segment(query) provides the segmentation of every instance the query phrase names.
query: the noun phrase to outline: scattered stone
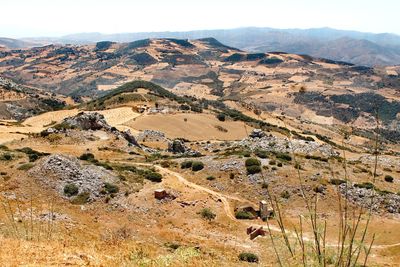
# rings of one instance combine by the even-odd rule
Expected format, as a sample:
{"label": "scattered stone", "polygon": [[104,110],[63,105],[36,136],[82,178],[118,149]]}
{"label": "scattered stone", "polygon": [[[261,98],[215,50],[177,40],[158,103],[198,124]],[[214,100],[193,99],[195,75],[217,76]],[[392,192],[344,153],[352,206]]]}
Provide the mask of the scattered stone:
{"label": "scattered stone", "polygon": [[371,209],[376,212],[383,210],[392,213],[400,213],[400,196],[396,194],[388,192],[381,192],[375,191],[375,195],[372,189],[358,187],[353,184],[344,184],[339,185],[339,190],[341,194],[345,196],[353,203],[363,207],[367,209]]}
{"label": "scattered stone", "polygon": [[160,131],[154,130],[145,130],[142,132],[140,132],[137,138],[138,141],[143,141],[141,142],[148,141],[167,141],[167,139],[164,133]]}
{"label": "scattered stone", "polygon": [[111,183],[118,180],[113,173],[101,167],[93,165],[86,165],[84,166],[80,164],[79,160],[74,157],[54,154],[40,160],[28,173],[30,175],[38,178],[41,183],[57,191],[61,195],[65,197],[64,191],[64,187],[69,184],[73,184],[77,186],[80,193],[86,192],[90,193],[90,199],[95,199],[100,197],[100,192],[103,187],[105,182]]}

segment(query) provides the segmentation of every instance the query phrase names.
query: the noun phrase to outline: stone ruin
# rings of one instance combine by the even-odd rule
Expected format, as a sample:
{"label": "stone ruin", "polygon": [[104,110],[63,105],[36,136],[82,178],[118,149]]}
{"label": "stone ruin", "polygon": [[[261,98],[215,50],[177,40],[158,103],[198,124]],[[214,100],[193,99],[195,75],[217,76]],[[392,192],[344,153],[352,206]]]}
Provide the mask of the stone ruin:
{"label": "stone ruin", "polygon": [[249,235],[250,239],[250,240],[254,240],[256,237],[261,236],[265,236],[267,232],[267,231],[263,229],[263,227],[256,228],[256,227],[251,226],[247,228],[247,234]]}
{"label": "stone ruin", "polygon": [[[114,127],[110,126],[106,121],[104,115],[96,112],[84,113],[86,112],[79,112],[76,116],[70,117],[64,119],[61,124],[68,126],[73,129],[78,129],[87,131],[92,130],[92,131],[101,130],[112,133],[118,137],[126,140],[130,144],[135,146],[140,147],[140,146],[135,137],[131,134],[130,130],[122,131],[119,130]],[[56,133],[66,131],[64,130],[60,130],[50,127],[41,133],[45,136],[52,133]]]}

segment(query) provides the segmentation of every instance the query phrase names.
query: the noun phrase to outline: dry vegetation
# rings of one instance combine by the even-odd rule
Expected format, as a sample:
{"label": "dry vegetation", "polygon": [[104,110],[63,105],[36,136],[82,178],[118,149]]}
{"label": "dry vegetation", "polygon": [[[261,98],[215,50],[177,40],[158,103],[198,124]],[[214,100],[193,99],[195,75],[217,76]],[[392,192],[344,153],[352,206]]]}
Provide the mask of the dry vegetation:
{"label": "dry vegetation", "polygon": [[[399,207],[400,177],[399,144],[383,135],[391,128],[384,120],[394,115],[386,110],[375,117],[368,110],[356,115],[345,113],[352,108],[343,94],[367,93],[369,89],[347,66],[315,60],[314,68],[309,68],[309,58],[288,54],[244,55],[229,48],[211,45],[209,41],[159,40],[146,40],[126,44],[102,43],[84,50],[91,56],[101,53],[106,57],[118,51],[124,55],[124,64],[117,64],[101,71],[93,70],[81,83],[96,81],[97,88],[108,89],[130,79],[155,80],[166,86],[169,91],[150,83],[136,82],[126,84],[92,101],[60,110],[47,112],[24,119],[0,121],[0,224],[0,261],[5,265],[174,266],[297,266],[396,266],[400,259]],[[41,59],[45,53],[51,60],[62,60],[60,65],[41,65],[34,79],[24,72],[26,82],[43,85],[56,84],[60,93],[73,83],[60,85],[59,81],[77,78],[71,64],[79,62],[83,47],[50,47],[28,52]],[[264,234],[253,239],[246,233],[249,227],[263,227]],[[98,114],[96,121],[80,121],[81,112]],[[258,206],[261,200],[267,201],[269,216],[263,218]],[[359,74],[365,79],[385,80],[378,69],[374,74]],[[321,74],[336,72],[348,75],[331,81]],[[388,88],[381,93],[388,99],[398,101],[398,96]],[[224,61],[208,55],[206,51],[218,53]],[[324,103],[336,99],[337,103],[328,109]],[[382,106],[395,108],[382,99]],[[342,116],[350,116],[351,120],[344,123]],[[13,54],[0,60],[9,60],[17,55]],[[97,61],[93,61],[100,70],[103,66]],[[193,48],[203,56],[194,56]],[[377,199],[379,205],[369,205]],[[263,57],[261,61],[252,58]]]}

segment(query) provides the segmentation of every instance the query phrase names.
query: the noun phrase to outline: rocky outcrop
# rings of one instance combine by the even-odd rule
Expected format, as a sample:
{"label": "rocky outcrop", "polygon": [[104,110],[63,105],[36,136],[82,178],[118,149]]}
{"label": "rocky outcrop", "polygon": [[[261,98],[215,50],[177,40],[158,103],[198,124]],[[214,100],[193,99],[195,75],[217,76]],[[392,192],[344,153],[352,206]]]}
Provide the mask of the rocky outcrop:
{"label": "rocky outcrop", "polygon": [[117,181],[117,179],[113,173],[101,167],[93,165],[81,165],[78,159],[69,156],[54,154],[40,160],[36,165],[36,166],[29,171],[29,175],[38,179],[44,186],[49,187],[57,191],[59,194],[64,196],[64,187],[67,185],[72,184],[78,187],[80,194],[85,192],[90,193],[90,198],[93,199],[100,197],[100,192],[105,182],[110,182]]}
{"label": "rocky outcrop", "polygon": [[188,148],[185,146],[184,142],[178,139],[172,140],[174,141],[169,142],[168,147],[168,151],[173,153],[176,154],[183,153],[187,152]]}
{"label": "rocky outcrop", "polygon": [[237,146],[242,147],[246,147],[253,151],[260,149],[268,151],[276,151],[284,153],[292,153],[292,152],[311,155],[315,153],[319,153],[327,157],[340,155],[339,153],[333,150],[333,146],[326,144],[319,144],[318,142],[301,140],[296,139],[290,140],[286,138],[281,138],[273,136],[266,136],[262,137],[252,138],[247,138],[240,141],[236,143]]}
{"label": "rocky outcrop", "polygon": [[140,141],[167,141],[167,139],[164,133],[160,131],[154,130],[145,130],[142,132],[140,132],[137,138]]}
{"label": "rocky outcrop", "polygon": [[64,119],[63,123],[68,125],[72,128],[77,128],[83,130],[101,130],[112,131],[112,127],[107,123],[103,115],[96,112],[92,113],[88,113],[80,112],[75,116]]}
{"label": "rocky outcrop", "polygon": [[104,115],[96,112],[92,112],[88,113],[80,112],[75,116],[66,118],[56,127],[50,127],[41,133],[45,136],[52,133],[64,132],[67,129],[78,129],[88,131],[93,130],[91,131],[102,130],[113,134],[120,138],[127,140],[129,144],[134,145],[140,148],[140,146],[135,137],[131,134],[130,130],[121,131],[109,125],[106,121]]}
{"label": "rocky outcrop", "polygon": [[170,152],[174,154],[183,154],[186,156],[192,156],[194,157],[201,156],[201,153],[197,151],[191,149],[187,147],[186,146],[183,141],[179,139],[176,139],[168,143],[168,152]]}
{"label": "rocky outcrop", "polygon": [[249,136],[249,137],[254,138],[262,138],[266,136],[265,132],[260,129],[253,129]]}
{"label": "rocky outcrop", "polygon": [[383,210],[390,213],[400,213],[400,196],[396,194],[388,192],[382,192],[378,190],[374,191],[371,189],[358,186],[354,184],[344,184],[339,185],[339,191],[351,201],[351,202],[367,209],[371,209],[376,212]]}

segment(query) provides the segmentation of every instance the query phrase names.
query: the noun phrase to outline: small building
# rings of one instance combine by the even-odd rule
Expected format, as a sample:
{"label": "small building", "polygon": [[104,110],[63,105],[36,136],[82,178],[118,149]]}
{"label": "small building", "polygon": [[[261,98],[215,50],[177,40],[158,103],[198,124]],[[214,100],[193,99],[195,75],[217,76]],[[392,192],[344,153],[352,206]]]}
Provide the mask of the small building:
{"label": "small building", "polygon": [[164,199],[168,197],[168,194],[166,190],[164,189],[156,189],[154,192],[154,197],[159,200],[160,200]]}
{"label": "small building", "polygon": [[259,203],[259,217],[263,220],[273,217],[273,210],[269,210],[268,208],[268,204],[266,200],[261,200]]}
{"label": "small building", "polygon": [[264,236],[266,235],[266,231],[263,228],[263,227],[256,228],[252,226],[251,226],[247,228],[247,234],[249,235],[250,239],[250,240],[254,240],[256,237],[260,236]]}

